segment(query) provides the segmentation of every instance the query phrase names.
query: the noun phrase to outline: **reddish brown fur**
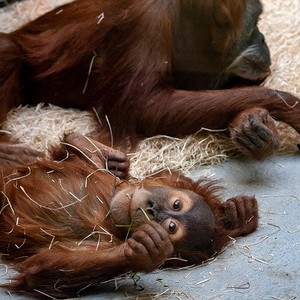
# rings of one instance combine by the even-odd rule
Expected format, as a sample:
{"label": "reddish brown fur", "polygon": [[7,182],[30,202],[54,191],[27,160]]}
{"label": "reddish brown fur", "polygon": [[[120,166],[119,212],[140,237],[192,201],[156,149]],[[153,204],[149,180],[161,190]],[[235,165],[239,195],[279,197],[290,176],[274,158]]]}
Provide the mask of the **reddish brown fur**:
{"label": "reddish brown fur", "polygon": [[[162,172],[140,181],[132,180],[121,180],[102,168],[101,170],[73,153],[67,160],[50,162],[45,160],[34,164],[4,170],[1,176],[1,214],[0,251],[7,254],[3,257],[15,266],[20,273],[6,286],[9,290],[27,294],[41,296],[38,291],[54,297],[72,297],[86,287],[93,287],[104,281],[131,270],[145,272],[149,272],[163,264],[177,266],[199,263],[217,254],[230,240],[229,236],[234,237],[250,233],[256,229],[258,220],[257,203],[254,197],[239,196],[222,203],[216,194],[218,188],[211,182],[195,182],[178,173]],[[187,248],[183,251],[174,249],[168,238],[162,239],[159,252],[154,248],[147,253],[139,252],[131,255],[129,241],[137,234],[144,237],[149,229],[160,234],[165,234],[163,228],[154,221],[148,222],[133,230],[133,236],[127,241],[128,229],[116,226],[108,214],[112,197],[119,190],[131,186],[141,186],[145,189],[156,186],[189,190],[201,195],[215,215],[214,238],[211,246],[200,251],[191,251]],[[100,150],[98,158],[103,159],[103,148],[107,152],[107,147],[95,142]],[[176,257],[181,256],[180,260],[166,260],[171,256]],[[107,157],[114,158],[113,149]],[[81,139],[76,136],[75,145]],[[121,156],[117,152],[117,160]]]}
{"label": "reddish brown fur", "polygon": [[[238,114],[245,114],[243,119],[247,120],[246,109],[258,107],[266,109],[274,119],[288,123],[300,133],[299,112],[298,99],[289,94],[261,87],[253,87],[219,90],[210,90],[223,87],[227,80],[224,72],[239,53],[236,41],[247,35],[244,24],[244,20],[258,19],[260,7],[259,1],[239,0],[234,2],[230,0],[198,1],[163,0],[123,0],[119,1],[99,0],[78,0],[48,13],[13,33],[0,35],[0,94],[1,100],[0,121],[4,120],[9,108],[21,104],[35,104],[40,101],[52,103],[67,107],[90,108],[95,106],[103,125],[107,129],[106,115],[110,123],[115,141],[121,144],[125,137],[143,137],[157,134],[182,135],[199,131],[202,127],[212,129],[226,129]],[[246,144],[239,145],[242,151],[249,155],[249,147],[252,157],[263,158],[273,153],[278,145],[277,131],[269,128],[257,115],[254,126],[247,127],[243,122],[235,129],[245,136]],[[181,89],[186,83],[180,72],[182,66],[186,66],[189,76],[194,72],[193,67],[197,66],[193,79],[197,78],[196,83],[189,91]],[[265,62],[255,79],[260,80],[269,73],[268,52],[265,57],[253,65],[259,66]],[[252,147],[249,137],[257,136],[260,131],[267,138]],[[185,35],[189,48],[185,51],[181,52],[182,39]],[[247,65],[246,73],[250,74],[253,70]],[[255,26],[258,37],[263,38]],[[191,23],[183,18],[187,15]],[[90,65],[93,71],[88,75]]]}
{"label": "reddish brown fur", "polygon": [[[79,0],[56,9],[10,34],[0,34],[0,123],[4,120],[9,109],[20,104],[35,104],[40,101],[49,102],[67,107],[90,108],[95,106],[103,125],[107,129],[106,115],[110,123],[115,141],[122,145],[124,137],[143,137],[156,134],[182,135],[197,132],[203,127],[211,129],[224,129],[230,127],[233,139],[247,155],[260,159],[270,155],[278,145],[278,138],[272,117],[287,123],[300,132],[300,110],[297,98],[289,94],[261,87],[253,87],[218,90],[226,85],[228,78],[223,74],[243,49],[239,49],[239,39],[251,33],[245,30],[245,22],[257,18],[261,8],[258,0],[127,0]],[[218,252],[233,237],[249,233],[257,227],[257,203],[254,197],[239,196],[222,203],[214,193],[214,187],[209,183],[196,183],[179,174],[160,173],[141,182],[122,181],[106,171],[96,171],[97,163],[93,165],[73,154],[68,160],[59,162],[43,161],[30,165],[3,170],[1,183],[2,197],[0,245],[2,251],[8,254],[5,258],[14,264],[20,272],[9,286],[13,290],[38,295],[38,290],[55,297],[73,296],[85,286],[93,286],[128,270],[149,272],[164,263],[172,255],[184,257],[191,263],[199,263]],[[140,235],[145,238],[164,231],[158,223],[152,221],[138,227],[129,240],[125,241],[126,231],[114,225],[106,215],[115,189],[121,189],[131,184],[149,186],[157,185],[186,188],[202,195],[216,217],[215,238],[210,248],[196,252],[186,250],[176,254],[168,238],[161,238],[162,248],[149,247],[149,253],[134,251],[128,244]],[[124,156],[108,154],[108,168],[117,176],[126,177],[128,165]],[[261,80],[269,73],[268,52],[265,48],[266,57],[255,63],[262,68],[258,70],[245,66],[250,79]],[[2,144],[0,163],[23,159],[23,152]],[[180,72],[187,73],[196,84],[184,89],[188,81]],[[103,227],[114,236],[112,243],[108,234],[103,234]],[[254,31],[263,45],[263,39],[255,26]],[[172,260],[173,264],[182,265],[182,260]],[[98,246],[99,233],[95,233],[101,231],[101,242]],[[29,155],[36,157],[37,153],[28,151]],[[188,47],[180,49],[186,41]],[[90,65],[93,71],[88,77]],[[97,199],[96,195],[100,196],[103,204]]]}

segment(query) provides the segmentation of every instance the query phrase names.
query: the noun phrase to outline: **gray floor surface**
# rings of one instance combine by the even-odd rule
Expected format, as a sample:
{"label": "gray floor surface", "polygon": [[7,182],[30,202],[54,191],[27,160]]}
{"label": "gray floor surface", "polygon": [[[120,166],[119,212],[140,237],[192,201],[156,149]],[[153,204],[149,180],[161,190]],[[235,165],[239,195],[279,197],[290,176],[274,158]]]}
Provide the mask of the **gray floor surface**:
{"label": "gray floor surface", "polygon": [[[192,177],[196,179],[204,175],[210,176],[214,179],[222,179],[226,186],[225,198],[238,194],[244,194],[256,195],[259,202],[260,214],[259,229],[253,234],[238,239],[213,261],[203,266],[178,270],[158,271],[148,275],[140,274],[135,280],[130,279],[113,282],[106,288],[106,292],[83,296],[82,299],[204,299],[270,299],[285,300],[300,299],[300,174],[300,154],[289,157],[275,157],[263,162],[257,162],[242,160],[232,160],[221,166],[202,168],[193,172]],[[11,271],[3,263],[0,267],[0,282],[6,281]],[[25,299],[24,296],[10,295],[3,288],[0,292],[0,299]]]}

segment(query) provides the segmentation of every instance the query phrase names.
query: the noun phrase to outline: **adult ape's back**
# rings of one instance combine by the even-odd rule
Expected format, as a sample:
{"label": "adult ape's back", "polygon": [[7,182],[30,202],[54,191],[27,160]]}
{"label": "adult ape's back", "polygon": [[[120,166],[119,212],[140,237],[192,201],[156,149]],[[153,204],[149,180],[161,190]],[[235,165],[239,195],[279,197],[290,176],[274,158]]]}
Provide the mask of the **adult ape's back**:
{"label": "adult ape's back", "polygon": [[232,89],[220,89],[240,80],[260,81],[269,74],[270,61],[269,50],[256,24],[263,7],[258,0],[220,1],[179,0],[175,1],[135,0],[110,1],[105,0],[79,0],[57,8],[9,35],[0,35],[0,78],[1,118],[2,122],[10,108],[19,104],[36,104],[41,101],[68,107],[87,109],[95,107],[106,131],[108,118],[116,143],[127,137],[143,137],[157,134],[180,135],[195,133],[203,127],[211,129],[226,129],[237,118],[244,121],[234,128],[232,138],[243,152],[251,157],[263,158],[273,153],[278,146],[278,137],[270,116],[288,123],[299,131],[299,107],[292,107],[298,99],[290,95],[259,87]]}

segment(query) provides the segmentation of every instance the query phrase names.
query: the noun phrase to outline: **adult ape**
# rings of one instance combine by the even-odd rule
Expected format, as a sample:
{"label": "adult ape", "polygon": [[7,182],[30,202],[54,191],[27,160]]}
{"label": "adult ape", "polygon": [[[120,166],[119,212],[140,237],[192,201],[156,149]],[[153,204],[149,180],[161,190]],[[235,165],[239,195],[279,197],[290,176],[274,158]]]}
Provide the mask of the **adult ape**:
{"label": "adult ape", "polygon": [[218,189],[212,182],[206,181],[195,182],[179,173],[162,172],[139,181],[127,178],[129,164],[125,154],[77,134],[69,134],[65,140],[66,147],[55,151],[54,161],[42,160],[36,163],[4,169],[0,175],[0,249],[4,259],[11,263],[20,272],[5,286],[11,291],[37,296],[46,295],[51,298],[70,297],[78,296],[82,290],[98,286],[103,282],[130,271],[150,272],[162,265],[169,266],[180,266],[200,263],[218,253],[234,237],[247,234],[255,230],[258,223],[258,213],[257,202],[254,197],[243,195],[234,197],[222,202],[216,193]]}
{"label": "adult ape", "polygon": [[[300,111],[298,99],[289,94],[261,87],[220,89],[244,80],[254,82],[260,81],[269,74],[270,60],[269,51],[263,36],[258,30],[257,23],[263,8],[259,0],[196,0],[123,0],[119,1],[99,0],[77,0],[52,11],[12,33],[0,35],[0,94],[1,100],[0,121],[4,120],[9,109],[20,104],[35,104],[41,101],[67,107],[87,109],[95,107],[106,131],[108,119],[116,142],[121,142],[124,137],[140,138],[157,134],[182,135],[197,132],[202,128],[217,129],[230,128],[231,137],[243,153],[251,157],[262,159],[273,153],[280,141],[272,118],[288,123],[300,133]],[[1,149],[2,162],[22,157],[21,149],[4,144]]]}

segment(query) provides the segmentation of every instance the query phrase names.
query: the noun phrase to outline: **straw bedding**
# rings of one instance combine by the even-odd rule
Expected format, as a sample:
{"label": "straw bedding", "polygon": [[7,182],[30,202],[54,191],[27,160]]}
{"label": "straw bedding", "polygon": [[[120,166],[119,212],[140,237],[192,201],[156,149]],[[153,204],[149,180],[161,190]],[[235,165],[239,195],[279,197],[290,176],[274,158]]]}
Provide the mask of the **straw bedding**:
{"label": "straw bedding", "polygon": [[[162,136],[154,137],[147,139],[140,144],[139,148],[135,153],[131,153],[131,173],[137,177],[142,177],[146,174],[151,173],[163,168],[179,169],[188,175],[190,170],[201,165],[218,164],[239,154],[223,132],[202,132],[181,139]],[[300,97],[300,0],[263,0],[264,8],[264,13],[260,22],[260,29],[265,35],[272,54],[272,75],[264,82],[265,86],[288,91]],[[95,120],[92,112],[80,111],[72,109],[64,109],[54,106],[46,106],[41,104],[36,107],[20,107],[11,111],[7,120],[3,125],[1,129],[16,137],[22,142],[47,153],[49,146],[58,144],[65,133],[74,131],[86,134],[95,130],[98,125]],[[71,0],[27,0],[15,4],[0,11],[0,31],[9,32],[19,27],[23,24],[31,20],[61,4],[71,2]],[[300,142],[300,137],[294,130],[284,124],[277,123],[282,142],[278,154],[292,154],[297,151],[296,144]]]}

